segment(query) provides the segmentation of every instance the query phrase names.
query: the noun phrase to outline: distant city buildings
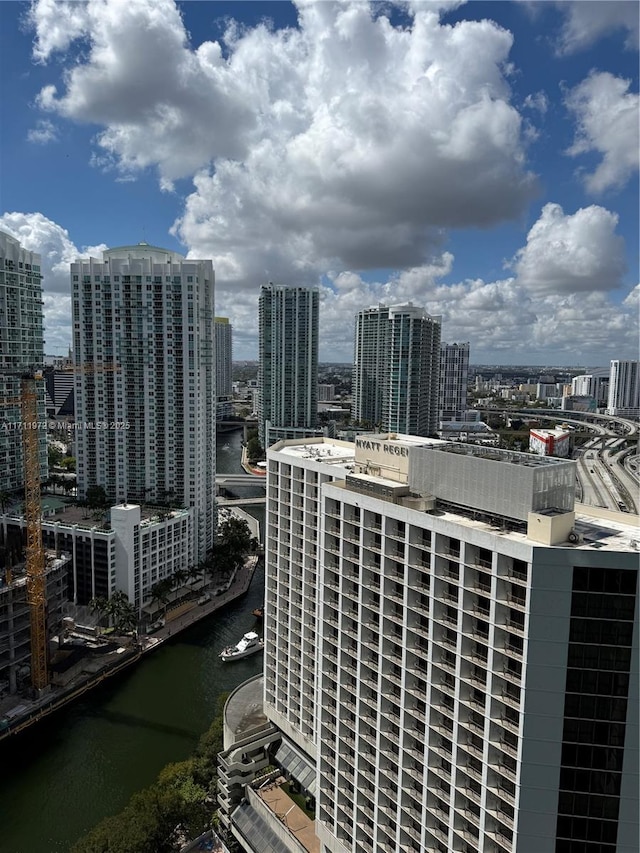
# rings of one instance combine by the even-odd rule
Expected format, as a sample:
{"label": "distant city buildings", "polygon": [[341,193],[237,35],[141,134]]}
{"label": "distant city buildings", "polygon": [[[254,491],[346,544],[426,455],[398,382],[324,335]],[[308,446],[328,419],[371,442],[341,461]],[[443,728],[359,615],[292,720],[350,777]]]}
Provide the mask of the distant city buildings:
{"label": "distant city buildings", "polygon": [[318,402],[330,402],[334,401],[335,397],[335,385],[331,384],[318,384]]}
{"label": "distant city buildings", "polygon": [[442,343],[440,351],[439,410],[439,418],[440,422],[463,420],[467,407],[467,390],[469,359],[469,343]]}
{"label": "distant city buildings", "polygon": [[609,385],[610,368],[595,369],[588,374],[579,375],[573,378],[571,384],[571,390],[570,394],[573,396],[585,396],[594,398],[597,407],[601,408],[607,405]]}
{"label": "distant city buildings", "polygon": [[607,408],[607,413],[614,416],[629,417],[637,418],[640,414],[640,360],[612,360],[610,364],[609,389]]}
{"label": "distant city buildings", "polygon": [[423,309],[409,303],[389,306],[381,305],[363,310],[356,315],[354,362],[352,390],[352,419],[359,423],[378,427],[383,430],[418,435],[432,435],[437,430],[440,359],[440,318],[431,316]]}
{"label": "distant city buildings", "polygon": [[279,286],[271,283],[261,288],[259,299],[259,319],[258,430],[260,443],[265,448],[283,436],[282,430],[295,430],[297,435],[304,436],[316,431],[317,415],[319,292],[312,288]]}
{"label": "distant city buildings", "polygon": [[[19,241],[8,234],[0,231],[0,398],[3,402],[0,414],[0,492],[8,493],[24,487],[22,419],[21,404],[21,374],[43,368],[43,322],[40,256],[24,248]],[[40,476],[45,481],[48,475],[46,430],[40,432]],[[45,420],[45,404],[44,383],[39,383],[38,418]]]}
{"label": "distant city buildings", "polygon": [[49,417],[56,419],[72,418],[75,412],[74,389],[74,363],[71,351],[68,357],[51,357],[45,356],[44,378],[46,391],[46,410]]}
{"label": "distant city buildings", "polygon": [[91,486],[102,486],[111,503],[171,503],[193,508],[193,541],[188,563],[200,562],[213,544],[215,483],[215,363],[214,340],[214,271],[210,260],[186,260],[174,252],[142,243],[108,250],[101,259],[80,259],[71,265],[74,333],[73,352],[77,370],[75,384],[77,481],[79,496],[83,497]]}

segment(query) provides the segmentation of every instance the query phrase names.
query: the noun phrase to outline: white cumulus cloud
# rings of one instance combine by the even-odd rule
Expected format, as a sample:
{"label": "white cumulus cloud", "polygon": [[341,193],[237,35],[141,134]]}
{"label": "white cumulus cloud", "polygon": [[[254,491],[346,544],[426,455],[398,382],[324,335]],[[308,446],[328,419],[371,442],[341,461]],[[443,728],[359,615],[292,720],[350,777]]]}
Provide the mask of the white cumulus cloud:
{"label": "white cumulus cloud", "polygon": [[57,140],[58,136],[56,128],[52,122],[48,120],[38,120],[35,127],[29,130],[27,134],[28,141],[38,144],[46,144]]}
{"label": "white cumulus cloud", "polygon": [[561,53],[570,54],[588,47],[601,37],[620,30],[625,31],[626,39],[625,45],[629,49],[638,49],[639,17],[637,3],[632,0],[570,0],[563,0],[556,4],[566,15],[565,22],[561,33],[559,48]]}
{"label": "white cumulus cloud", "polygon": [[585,182],[588,189],[595,193],[601,193],[608,189],[622,187],[638,169],[640,158],[640,96],[636,93],[629,92],[630,81],[615,76],[607,72],[593,73],[567,94],[566,105],[576,118],[577,126],[575,141],[566,153],[574,157],[594,151],[603,156],[594,173],[585,175]]}
{"label": "white cumulus cloud", "polygon": [[[210,41],[192,47],[174,0],[89,0],[82,15],[71,15],[70,31],[84,51],[69,61],[61,86],[46,85],[38,96],[41,108],[79,122],[101,125],[95,162],[116,167],[129,176],[148,166],[156,166],[165,189],[179,177],[193,177],[195,187],[174,230],[196,255],[213,257],[221,284],[253,285],[284,270],[304,278],[333,267],[371,268],[420,265],[440,249],[444,227],[489,226],[519,216],[535,192],[535,180],[526,167],[526,130],[514,105],[505,73],[513,35],[490,21],[462,21],[451,27],[440,24],[437,8],[451,3],[414,4],[408,8],[410,26],[393,26],[377,4],[298,2],[299,28],[273,31],[266,24],[247,29],[230,25],[222,43]],[[45,59],[63,44],[61,37],[52,42],[47,26],[56,12],[49,2],[34,4],[37,55]]]}
{"label": "white cumulus cloud", "polygon": [[513,264],[517,273],[518,282],[532,294],[543,296],[609,291],[620,287],[625,268],[624,240],[614,232],[618,222],[618,215],[596,205],[580,209],[573,214],[565,214],[561,205],[550,203],[544,206],[540,217],[528,232],[526,245],[516,254]]}

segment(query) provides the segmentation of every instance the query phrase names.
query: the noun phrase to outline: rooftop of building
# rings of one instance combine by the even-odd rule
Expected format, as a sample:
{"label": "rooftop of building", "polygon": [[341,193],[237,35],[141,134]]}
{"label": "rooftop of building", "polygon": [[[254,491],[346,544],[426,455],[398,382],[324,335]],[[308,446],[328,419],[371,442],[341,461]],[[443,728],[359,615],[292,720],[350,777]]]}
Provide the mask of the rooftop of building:
{"label": "rooftop of building", "polygon": [[355,457],[355,447],[354,443],[320,437],[309,439],[289,440],[276,443],[270,449],[298,459],[312,459],[330,464],[353,465]]}
{"label": "rooftop of building", "polygon": [[567,436],[571,433],[567,428],[558,427],[554,428],[542,428],[534,427],[529,431],[533,434],[544,437],[552,437],[557,438]]}
{"label": "rooftop of building", "polygon": [[[82,528],[106,531],[112,530],[109,515],[109,510],[95,510],[55,498],[45,498],[43,502],[43,510],[46,514],[42,521],[45,525],[57,523],[67,526],[76,526]],[[164,514],[169,514],[173,517],[188,514],[189,510],[143,505],[141,509],[141,524],[150,524],[158,520]],[[11,507],[6,514],[6,518],[15,518],[23,521],[22,505]],[[128,504],[129,507],[134,507],[138,504]]]}
{"label": "rooftop of building", "polygon": [[[640,560],[640,517],[632,514],[612,511],[575,503],[575,531],[579,537],[577,542],[564,542],[556,546],[580,549],[602,549],[638,554]],[[576,463],[567,460],[421,437],[387,433],[363,435],[359,441],[363,446],[367,443],[374,445],[379,442],[427,448],[433,451],[478,457],[511,465],[550,469],[554,466],[568,466]],[[325,437],[278,443],[270,449],[301,460],[316,460],[343,466],[349,474],[393,491],[401,485],[401,481],[384,477],[375,473],[355,472],[355,460],[358,447],[354,444]],[[524,543],[535,544],[527,535],[527,523],[486,513],[478,509],[467,509],[436,498],[435,510],[429,512],[439,517],[469,527],[480,529]],[[337,481],[335,485],[347,488],[345,481]]]}
{"label": "rooftop of building", "polygon": [[440,446],[431,449],[443,452],[466,456],[471,456],[488,460],[527,467],[545,467],[561,465],[576,464],[569,460],[552,457],[539,456],[527,453],[507,450],[481,445],[452,442],[442,442]]}

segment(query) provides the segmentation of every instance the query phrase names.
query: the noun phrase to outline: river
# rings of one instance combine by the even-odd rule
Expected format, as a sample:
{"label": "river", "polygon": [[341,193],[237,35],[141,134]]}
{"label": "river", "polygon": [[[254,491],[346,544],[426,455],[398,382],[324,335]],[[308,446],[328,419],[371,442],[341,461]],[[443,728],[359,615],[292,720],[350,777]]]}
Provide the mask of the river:
{"label": "river", "polygon": [[[243,633],[257,626],[251,611],[263,602],[264,577],[262,568],[257,571],[247,595],[176,637],[136,667],[18,737],[0,745],[0,853],[68,853],[69,847],[99,820],[122,809],[133,792],[151,784],[164,765],[187,758],[214,715],[220,695],[261,671],[262,659],[252,658],[226,665],[217,657],[221,648],[238,640]],[[242,431],[220,435],[217,457],[218,473],[242,473],[239,462]],[[253,513],[263,522],[264,510],[253,507]]]}

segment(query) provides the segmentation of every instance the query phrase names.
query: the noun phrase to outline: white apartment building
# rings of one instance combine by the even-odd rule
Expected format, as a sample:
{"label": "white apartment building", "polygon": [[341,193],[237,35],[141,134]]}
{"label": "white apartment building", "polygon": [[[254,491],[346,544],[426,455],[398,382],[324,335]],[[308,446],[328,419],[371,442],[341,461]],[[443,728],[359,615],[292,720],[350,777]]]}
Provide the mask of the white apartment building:
{"label": "white apartment building", "polygon": [[[8,493],[24,487],[23,454],[22,416],[20,401],[22,372],[33,373],[34,368],[43,368],[43,321],[40,255],[26,250],[15,238],[0,230],[0,398],[3,402],[0,411],[0,491]],[[40,436],[40,476],[44,481],[48,477],[46,431],[42,430]],[[38,420],[45,420],[44,384],[39,382]]]}
{"label": "white apartment building", "polygon": [[[70,602],[77,605],[86,605],[95,597],[109,598],[116,590],[124,591],[139,613],[151,597],[151,589],[157,582],[173,575],[177,570],[194,565],[193,538],[193,509],[170,510],[145,508],[132,504],[121,504],[111,508],[107,524],[92,520],[85,509],[72,506],[42,521],[43,546],[55,554],[65,554],[70,557],[68,590]],[[7,549],[14,542],[21,542],[27,524],[22,516],[0,515],[0,546]]]}
{"label": "white apartment building", "polygon": [[640,417],[640,360],[612,360],[610,365],[609,390],[607,409],[607,415],[636,418]]}
{"label": "white apartment building", "polygon": [[610,368],[594,369],[591,373],[577,376],[572,378],[571,385],[571,396],[586,396],[594,398],[597,407],[603,407],[607,405],[610,373]]}
{"label": "white apartment building", "polygon": [[317,420],[317,405],[319,302],[319,290],[311,288],[278,286],[270,283],[261,288],[259,299],[259,318],[258,429],[260,443],[265,449],[277,438],[269,438],[269,428],[282,429],[314,430]]}
{"label": "white apartment building", "polygon": [[442,342],[440,350],[439,401],[439,418],[440,422],[463,420],[467,407],[467,392],[469,357],[469,343],[457,343],[449,344]]}
{"label": "white apartment building", "polygon": [[435,434],[438,421],[441,322],[439,317],[432,317],[423,309],[409,303],[389,306],[381,305],[363,310],[356,315],[354,361],[352,391],[352,416],[355,421],[388,431],[406,434],[427,435]]}
{"label": "white apartment building", "polygon": [[387,434],[363,436],[350,447],[331,441],[282,442],[268,451],[264,704],[267,720],[281,730],[282,742],[272,760],[315,798],[315,847],[302,843],[256,784],[229,819],[246,850],[260,851],[244,826],[275,840],[273,849],[329,853],[636,853],[638,786],[638,562],[640,535],[636,518],[574,504],[575,462],[433,440]]}
{"label": "white apartment building", "polygon": [[74,331],[73,352],[78,370],[75,383],[76,445],[78,492],[82,496],[91,485],[101,485],[112,502],[172,502],[194,509],[194,557],[201,561],[214,542],[215,443],[214,272],[210,260],[187,260],[173,252],[143,243],[104,251],[103,259],[80,259],[71,265]]}

